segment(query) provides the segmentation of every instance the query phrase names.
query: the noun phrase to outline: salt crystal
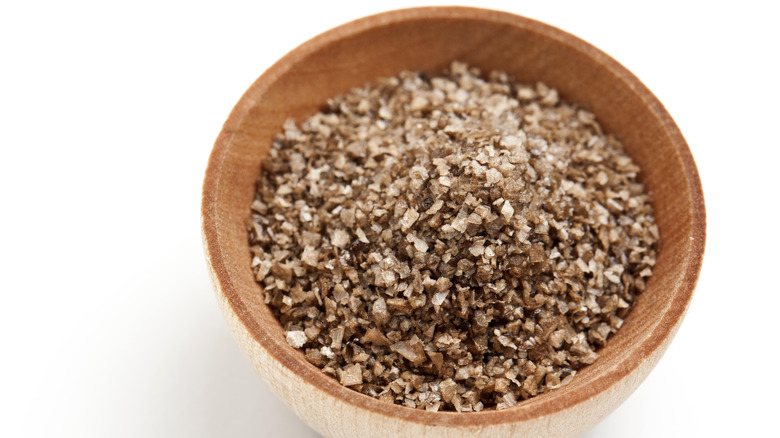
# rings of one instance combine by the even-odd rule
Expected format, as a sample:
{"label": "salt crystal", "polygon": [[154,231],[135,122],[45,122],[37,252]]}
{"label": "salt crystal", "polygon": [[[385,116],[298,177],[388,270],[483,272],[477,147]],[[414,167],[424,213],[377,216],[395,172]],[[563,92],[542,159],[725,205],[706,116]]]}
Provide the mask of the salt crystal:
{"label": "salt crystal", "polygon": [[503,176],[499,170],[492,168],[490,168],[485,174],[487,182],[490,184],[494,184],[500,182],[503,177]]}
{"label": "salt crystal", "polygon": [[510,201],[506,200],[503,205],[501,209],[501,214],[504,218],[507,221],[511,220],[515,212],[515,211],[510,202]]}
{"label": "salt crystal", "polygon": [[444,302],[449,292],[445,291],[443,292],[438,292],[434,294],[431,300],[432,304],[439,306]]}
{"label": "salt crystal", "polygon": [[301,348],[307,341],[307,337],[304,331],[298,330],[294,331],[290,331],[286,332],[286,340],[288,344],[294,348]]}

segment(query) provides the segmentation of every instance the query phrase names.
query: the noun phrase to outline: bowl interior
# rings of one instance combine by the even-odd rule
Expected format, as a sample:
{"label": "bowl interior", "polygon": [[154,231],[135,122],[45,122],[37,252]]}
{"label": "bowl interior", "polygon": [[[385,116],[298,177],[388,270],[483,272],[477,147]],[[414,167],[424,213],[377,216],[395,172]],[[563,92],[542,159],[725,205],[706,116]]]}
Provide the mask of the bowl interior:
{"label": "bowl interior", "polygon": [[[609,388],[614,382],[627,375],[674,334],[691,297],[701,261],[704,242],[704,207],[696,168],[683,138],[661,104],[634,76],[602,52],[564,32],[530,20],[498,12],[457,8],[429,8],[394,12],[354,22],[321,35],[287,55],[252,85],[230,115],[212,153],[204,186],[203,230],[210,266],[229,303],[253,337],[280,362],[324,390],[358,405],[393,415],[447,418],[446,422],[503,421],[494,415],[511,412],[512,419],[521,419],[566,408]],[[439,73],[453,60],[462,60],[487,72],[494,69],[505,71],[524,83],[542,81],[558,90],[562,98],[591,109],[606,131],[621,139],[631,157],[642,167],[641,177],[652,197],[661,239],[654,275],[619,332],[601,349],[599,361],[581,371],[570,385],[523,402],[506,411],[473,414],[431,413],[395,408],[344,388],[304,360],[302,355],[287,345],[280,325],[263,302],[262,293],[252,274],[245,226],[262,158],[287,117],[301,120],[317,111],[327,98],[380,77],[394,75],[405,69]]]}

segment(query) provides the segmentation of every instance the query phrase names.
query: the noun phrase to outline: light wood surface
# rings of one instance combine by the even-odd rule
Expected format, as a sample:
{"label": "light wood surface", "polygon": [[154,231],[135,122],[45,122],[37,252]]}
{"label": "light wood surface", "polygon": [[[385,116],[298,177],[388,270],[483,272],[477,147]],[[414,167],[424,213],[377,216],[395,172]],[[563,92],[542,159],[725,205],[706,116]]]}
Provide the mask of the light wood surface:
{"label": "light wood surface", "polygon": [[[313,428],[327,437],[408,436],[439,436],[444,437],[577,436],[597,423],[627,398],[655,366],[677,331],[690,301],[700,269],[705,240],[705,208],[697,169],[684,139],[661,103],[626,69],[594,47],[555,28],[511,14],[477,9],[444,7],[395,11],[355,21],[320,35],[292,51],[263,74],[242,97],[227,120],[210,157],[203,188],[202,225],[205,250],[219,304],[239,344],[255,368],[281,400]],[[652,197],[662,242],[653,276],[625,323],[601,351],[599,360],[579,372],[571,384],[522,402],[510,409],[475,413],[427,412],[385,403],[340,386],[287,344],[281,327],[263,301],[262,293],[252,274],[245,224],[262,158],[287,117],[299,120],[315,112],[331,96],[380,77],[394,75],[403,70],[421,70],[437,74],[453,60],[461,60],[485,70],[504,70],[524,82],[542,81],[558,89],[563,99],[581,104],[595,113],[605,130],[622,140],[629,154],[643,169],[641,177]]]}

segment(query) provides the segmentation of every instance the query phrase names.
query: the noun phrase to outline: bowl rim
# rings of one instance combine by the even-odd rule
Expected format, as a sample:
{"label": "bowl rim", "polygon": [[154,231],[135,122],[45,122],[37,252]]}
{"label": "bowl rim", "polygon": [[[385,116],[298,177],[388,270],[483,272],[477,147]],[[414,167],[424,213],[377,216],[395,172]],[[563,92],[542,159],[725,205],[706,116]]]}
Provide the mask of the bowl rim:
{"label": "bowl rim", "polygon": [[[227,303],[255,342],[280,364],[303,380],[325,392],[357,408],[418,423],[457,426],[474,426],[522,421],[569,409],[602,393],[633,372],[653,353],[667,345],[685,314],[692,297],[701,267],[705,245],[706,221],[703,194],[697,168],[687,144],[680,131],[662,104],[637,77],[605,53],[577,37],[547,24],[511,13],[487,9],[455,6],[421,7],[389,11],[351,21],[316,36],[291,51],[266,70],[249,88],[234,107],[216,141],[209,160],[204,181],[201,214],[204,249],[215,287],[224,294]],[[447,411],[432,412],[384,402],[340,385],[337,381],[309,363],[282,339],[271,339],[252,317],[236,292],[229,277],[215,214],[218,201],[216,193],[220,181],[219,168],[225,158],[233,132],[237,130],[246,113],[255,103],[254,96],[259,95],[301,60],[336,41],[354,36],[373,28],[409,21],[431,19],[464,19],[518,26],[573,48],[600,64],[625,83],[640,97],[663,125],[682,161],[691,196],[689,203],[693,220],[693,234],[686,260],[687,265],[674,293],[669,309],[653,326],[651,331],[636,348],[636,354],[625,355],[611,371],[607,379],[597,379],[588,391],[569,393],[566,398],[555,397],[556,391],[551,391],[521,402],[509,409],[462,413]]]}

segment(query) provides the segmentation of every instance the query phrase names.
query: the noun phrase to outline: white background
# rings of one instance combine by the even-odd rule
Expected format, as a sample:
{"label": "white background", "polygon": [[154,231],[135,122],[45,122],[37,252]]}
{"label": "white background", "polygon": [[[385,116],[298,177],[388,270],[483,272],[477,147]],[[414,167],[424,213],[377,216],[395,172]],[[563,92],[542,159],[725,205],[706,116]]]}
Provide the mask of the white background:
{"label": "white background", "polygon": [[[409,1],[341,2],[213,2],[206,7],[200,2],[3,2],[0,8],[0,389],[0,436],[137,437],[317,437],[279,402],[253,372],[229,334],[212,293],[202,251],[199,227],[200,188],[210,149],[226,117],[245,89],[270,65],[297,45],[331,27],[369,14],[423,3]],[[778,352],[778,169],[780,126],[779,10],[768,2],[646,2],[538,2],[486,1],[473,5],[510,11],[555,25],[596,45],[634,72],[663,102],[688,140],[703,180],[708,218],[707,252],[697,291],[682,328],[664,358],[638,391],[586,437],[777,436]]]}

